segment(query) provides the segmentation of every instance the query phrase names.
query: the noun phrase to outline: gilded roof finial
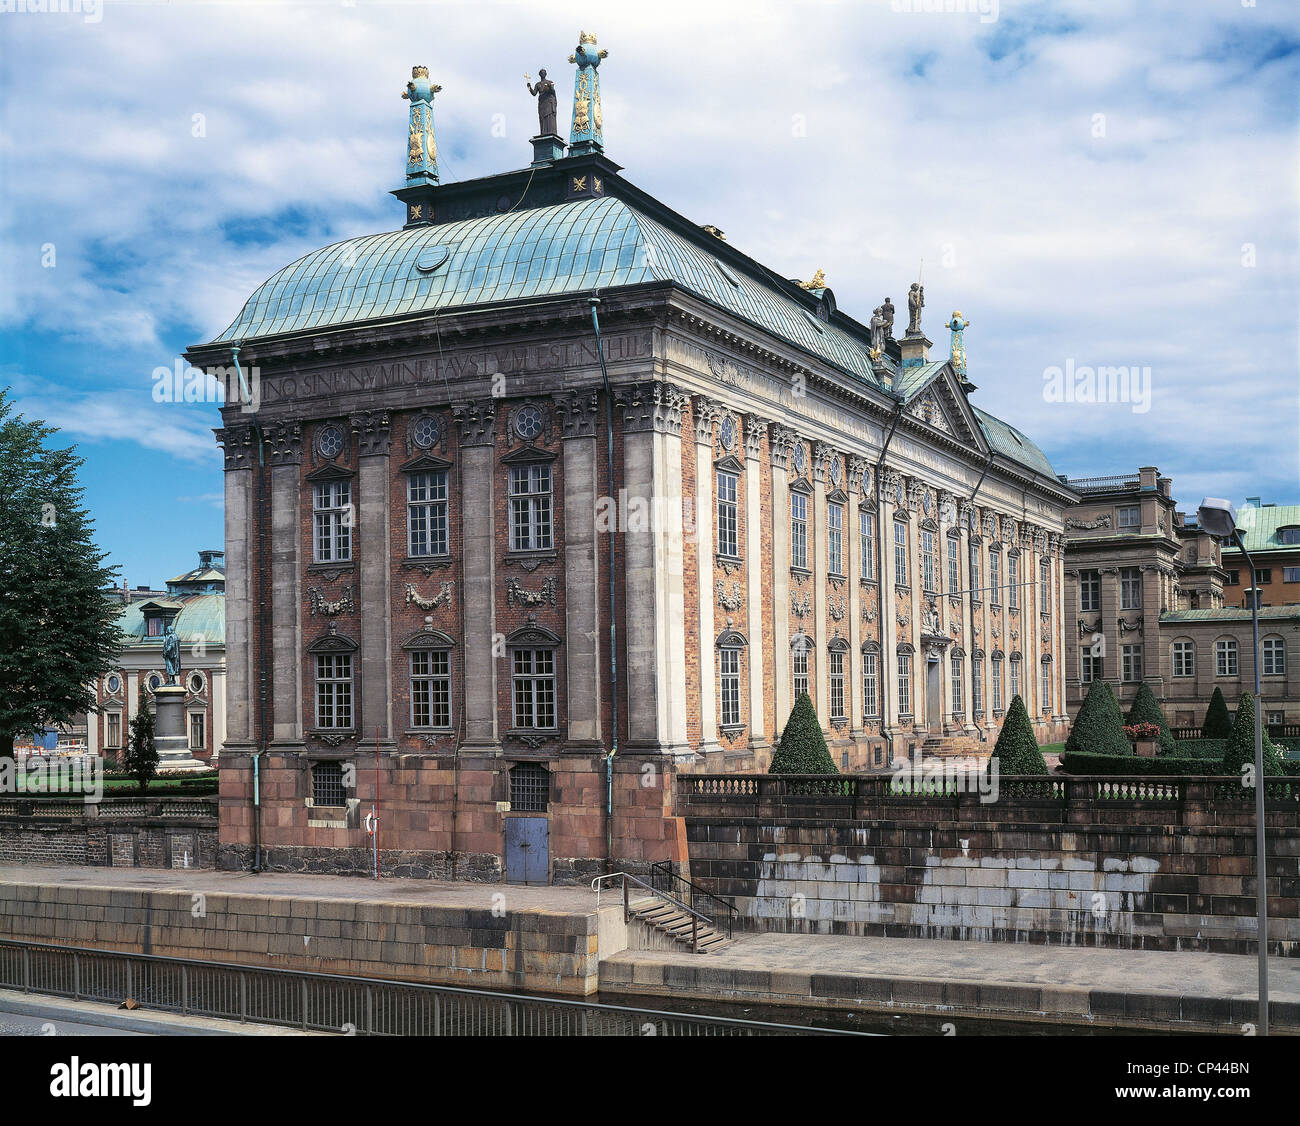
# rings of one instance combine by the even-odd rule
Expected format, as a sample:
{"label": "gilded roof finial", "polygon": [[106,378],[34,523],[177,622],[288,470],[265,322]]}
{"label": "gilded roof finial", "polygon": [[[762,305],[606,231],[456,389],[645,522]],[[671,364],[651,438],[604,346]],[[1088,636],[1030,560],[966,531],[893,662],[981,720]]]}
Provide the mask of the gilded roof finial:
{"label": "gilded roof finial", "polygon": [[826,288],[826,282],[824,270],[819,267],[815,273],[812,279],[808,281],[803,281],[799,283],[800,287],[806,290],[817,290]]}
{"label": "gilded roof finial", "polygon": [[401,96],[410,102],[406,185],[438,183],[437,154],[433,120],[433,98],[443,87],[430,81],[428,67],[412,66],[412,76]]}
{"label": "gilded roof finial", "polygon": [[570,143],[570,155],[603,152],[603,126],[598,68],[601,61],[608,56],[607,50],[597,50],[595,35],[581,30],[578,47],[568,60],[577,65]]}

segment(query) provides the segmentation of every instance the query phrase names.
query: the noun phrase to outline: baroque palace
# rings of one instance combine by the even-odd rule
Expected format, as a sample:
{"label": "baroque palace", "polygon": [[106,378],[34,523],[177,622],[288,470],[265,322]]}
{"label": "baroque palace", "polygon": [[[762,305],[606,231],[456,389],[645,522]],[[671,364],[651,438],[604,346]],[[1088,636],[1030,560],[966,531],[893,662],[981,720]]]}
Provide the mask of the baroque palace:
{"label": "baroque palace", "polygon": [[540,128],[529,167],[481,179],[441,184],[432,117],[438,86],[417,66],[407,87],[409,137],[401,230],[349,240],[309,254],[265,281],[222,335],[187,355],[225,383],[228,708],[220,800],[224,865],[368,872],[367,814],[376,807],[384,871],[548,883],[590,878],[609,862],[637,871],[656,860],[685,860],[684,830],[672,802],[676,772],[763,770],[798,693],[809,693],[841,769],[864,772],[913,753],[986,751],[1014,694],[1022,695],[1041,740],[1065,738],[1064,510],[1078,499],[1027,436],[973,404],[960,312],[949,318],[950,356],[931,358],[919,283],[906,295],[907,327],[896,336],[888,297],[865,324],[840,311],[821,269],[808,281],[788,281],[633,185],[604,153],[599,83],[605,52],[584,32],[577,49],[570,143],[556,135],[554,83],[536,83]]}

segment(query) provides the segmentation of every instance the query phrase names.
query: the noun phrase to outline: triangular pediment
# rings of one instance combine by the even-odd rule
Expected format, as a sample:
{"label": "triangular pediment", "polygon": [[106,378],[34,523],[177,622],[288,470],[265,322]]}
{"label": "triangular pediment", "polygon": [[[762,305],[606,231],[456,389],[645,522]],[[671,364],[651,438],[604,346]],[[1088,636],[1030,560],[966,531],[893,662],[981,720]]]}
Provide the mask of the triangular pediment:
{"label": "triangular pediment", "polygon": [[988,446],[981,428],[949,362],[934,365],[932,372],[907,389],[904,410],[909,418],[963,445],[983,453],[988,453]]}

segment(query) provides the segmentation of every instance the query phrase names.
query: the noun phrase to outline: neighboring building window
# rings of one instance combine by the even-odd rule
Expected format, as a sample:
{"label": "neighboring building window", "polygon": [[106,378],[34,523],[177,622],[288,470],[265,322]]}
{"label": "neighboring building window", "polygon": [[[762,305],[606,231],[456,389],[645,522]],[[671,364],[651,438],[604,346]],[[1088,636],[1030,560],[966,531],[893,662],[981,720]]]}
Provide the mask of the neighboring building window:
{"label": "neighboring building window", "polygon": [[972,659],[972,710],[974,715],[982,715],[984,710],[982,686],[983,672],[983,659],[977,657]]}
{"label": "neighboring building window", "polygon": [[1260,585],[1271,584],[1271,568],[1257,568],[1258,584]]}
{"label": "neighboring building window", "polygon": [[189,719],[189,750],[202,750],[205,745],[205,717],[203,713],[191,713]]}
{"label": "neighboring building window", "polygon": [[1216,677],[1236,677],[1238,673],[1238,646],[1236,640],[1228,639],[1217,641],[1215,646],[1216,658]]}
{"label": "neighboring building window", "polygon": [[448,542],[447,473],[444,469],[430,472],[412,473],[407,478],[408,553],[412,557],[448,554]]}
{"label": "neighboring building window", "polygon": [[450,653],[446,650],[414,650],[410,655],[411,724],[417,728],[449,728],[451,724],[451,680]]}
{"label": "neighboring building window", "polygon": [[874,565],[875,551],[874,518],[873,513],[860,509],[859,530],[861,561],[861,578],[868,581],[873,581],[875,577]]}
{"label": "neighboring building window", "polygon": [[312,769],[312,793],[314,806],[335,807],[345,807],[347,803],[347,795],[343,780],[343,763],[335,761],[315,763]]}
{"label": "neighboring building window", "polygon": [[719,652],[719,664],[721,695],[721,725],[725,727],[730,726],[739,726],[741,722],[740,711],[740,651],[736,648],[721,648]]}
{"label": "neighboring building window", "polygon": [[147,619],[147,636],[154,637],[161,637],[165,635],[165,623],[163,618],[156,616],[152,616]]}
{"label": "neighboring building window", "polygon": [[1265,638],[1262,642],[1262,674],[1266,676],[1280,676],[1286,672],[1285,644],[1282,638]]}
{"label": "neighboring building window", "polygon": [[1122,681],[1126,683],[1137,683],[1141,681],[1143,676],[1143,656],[1141,644],[1121,645],[1121,673]]}
{"label": "neighboring building window", "polygon": [[1227,585],[1239,585],[1240,581],[1240,572],[1237,570],[1228,570],[1226,573],[1227,577],[1226,581]]}
{"label": "neighboring building window", "polygon": [[1279,529],[1276,535],[1277,543],[1284,545],[1296,545],[1300,544],[1300,526],[1287,526]]}
{"label": "neighboring building window", "polygon": [[1001,605],[1000,576],[1000,555],[994,548],[990,548],[989,555],[989,575],[990,603],[995,606]]}
{"label": "neighboring building window", "polygon": [[960,591],[959,560],[960,540],[955,536],[949,536],[947,540],[947,577],[949,593],[955,593]]}
{"label": "neighboring building window", "polygon": [[898,697],[900,714],[911,715],[911,698],[910,694],[911,678],[911,655],[906,653],[898,653]]}
{"label": "neighboring building window", "polygon": [[1284,712],[1280,711],[1268,711],[1266,714],[1266,723],[1269,725],[1282,725],[1284,722]]}
{"label": "neighboring building window", "polygon": [[805,494],[795,492],[790,494],[791,504],[791,567],[807,570],[807,509],[808,499]]}
{"label": "neighboring building window", "polygon": [[1121,568],[1120,573],[1120,579],[1121,593],[1120,608],[1125,610],[1140,609],[1142,605],[1142,584],[1141,573],[1138,568]]}
{"label": "neighboring building window", "polygon": [[106,713],[106,723],[105,746],[109,748],[121,748],[121,740],[122,718],[121,713],[115,712]]}
{"label": "neighboring building window", "polygon": [[1091,653],[1087,648],[1081,651],[1081,670],[1080,679],[1082,684],[1087,684],[1094,680],[1102,678],[1102,657]]}
{"label": "neighboring building window", "polygon": [[552,546],[552,474],[550,464],[511,465],[509,477],[511,524],[511,550],[516,551],[549,550]]}
{"label": "neighboring building window", "polygon": [[550,771],[544,766],[538,763],[519,763],[510,769],[510,807],[513,812],[526,812],[545,813],[548,807],[550,790]]}
{"label": "neighboring building window", "polygon": [[738,475],[720,470],[716,474],[717,490],[717,550],[719,554],[731,557],[738,557]]}
{"label": "neighboring building window", "polygon": [[874,719],[879,717],[879,691],[877,653],[864,653],[863,658],[863,704],[864,720]]}
{"label": "neighboring building window", "polygon": [[1040,560],[1040,613],[1049,615],[1051,611],[1051,564],[1049,560]]}
{"label": "neighboring building window", "polygon": [[1101,607],[1101,586],[1100,573],[1095,570],[1082,570],[1079,575],[1080,587],[1080,612],[1099,611]]}
{"label": "neighboring building window", "polygon": [[1295,583],[1300,582],[1300,567],[1283,567],[1283,581],[1287,583]]}
{"label": "neighboring building window", "polygon": [[900,587],[907,587],[909,583],[909,572],[907,524],[901,520],[894,520],[894,550],[895,584]]}
{"label": "neighboring building window", "polygon": [[844,661],[844,652],[839,650],[829,652],[829,670],[830,718],[835,719],[841,719],[846,718]]}
{"label": "neighboring building window", "polygon": [[1195,647],[1193,641],[1175,641],[1172,646],[1172,676],[1177,677],[1191,677],[1195,675]]}
{"label": "neighboring building window", "polygon": [[1254,588],[1247,588],[1243,602],[1244,608],[1258,609],[1263,607],[1262,598],[1262,592]]}
{"label": "neighboring building window", "polygon": [[980,546],[972,543],[969,548],[970,584],[972,601],[983,601],[983,593],[981,587]]}
{"label": "neighboring building window", "polygon": [[1008,558],[1008,607],[1016,610],[1019,606],[1019,557],[1011,554]]}
{"label": "neighboring building window", "polygon": [[1118,510],[1118,527],[1122,529],[1139,529],[1141,524],[1140,506],[1121,506]]}
{"label": "neighboring building window", "polygon": [[1002,711],[1002,660],[995,657],[992,662],[992,705],[995,712]]}
{"label": "neighboring building window", "polygon": [[921,535],[922,545],[923,590],[929,593],[936,592],[936,581],[937,561],[935,535],[931,530],[923,530]]}
{"label": "neighboring building window", "polygon": [[1013,698],[1021,694],[1021,661],[1017,658],[1013,658],[1009,661],[1010,683],[1009,681],[1010,695]]}
{"label": "neighboring building window", "polygon": [[1049,661],[1041,661],[1041,677],[1040,688],[1041,710],[1044,714],[1050,712],[1052,695],[1051,672],[1052,666]]}
{"label": "neighboring building window", "polygon": [[347,729],[352,727],[352,658],[350,654],[321,654],[316,657],[316,721],[319,729]]}
{"label": "neighboring building window", "polygon": [[843,505],[832,503],[827,505],[827,536],[828,570],[831,575],[843,575]]}
{"label": "neighboring building window", "polygon": [[964,712],[963,693],[964,688],[962,672],[963,664],[961,657],[953,656],[951,660],[951,710],[954,715],[960,715]]}
{"label": "neighboring building window", "polygon": [[321,563],[350,561],[352,557],[351,546],[351,487],[349,481],[336,481],[318,482],[314,488],[315,562]]}
{"label": "neighboring building window", "polygon": [[513,651],[513,678],[514,726],[518,729],[552,729],[556,727],[556,688],[554,652],[549,649],[518,649]]}

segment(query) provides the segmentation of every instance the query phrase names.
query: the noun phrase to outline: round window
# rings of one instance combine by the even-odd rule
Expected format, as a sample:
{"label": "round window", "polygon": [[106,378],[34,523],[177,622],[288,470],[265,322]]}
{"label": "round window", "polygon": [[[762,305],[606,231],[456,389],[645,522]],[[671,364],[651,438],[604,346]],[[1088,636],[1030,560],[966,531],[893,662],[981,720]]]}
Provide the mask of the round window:
{"label": "round window", "polygon": [[333,425],[325,426],[319,433],[317,440],[317,447],[320,454],[326,458],[335,458],[342,452],[344,441],[343,434],[340,428]]}
{"label": "round window", "polygon": [[439,425],[436,419],[428,415],[418,418],[413,425],[411,434],[414,445],[419,448],[426,450],[431,448],[438,443],[440,435]]}
{"label": "round window", "polygon": [[734,448],[736,440],[736,427],[734,419],[728,416],[723,419],[720,430],[720,436],[722,444],[725,449],[730,450]]}
{"label": "round window", "polygon": [[537,407],[532,405],[526,405],[519,410],[515,417],[515,428],[518,435],[525,440],[530,440],[536,437],[542,430],[544,421],[541,410]]}
{"label": "round window", "polygon": [[118,694],[121,689],[121,681],[119,677],[115,675],[110,675],[107,680],[107,691],[111,694]]}
{"label": "round window", "polygon": [[148,676],[147,683],[150,690],[156,690],[163,685],[163,679],[161,675],[155,673]]}
{"label": "round window", "polygon": [[841,465],[840,460],[836,459],[832,462],[830,475],[832,484],[838,486],[841,479]]}
{"label": "round window", "polygon": [[795,446],[793,458],[795,467],[798,473],[803,473],[806,463],[806,456],[804,447],[801,443]]}
{"label": "round window", "polygon": [[196,672],[192,674],[189,679],[189,683],[191,691],[196,694],[201,693],[204,688],[204,681],[202,675]]}

